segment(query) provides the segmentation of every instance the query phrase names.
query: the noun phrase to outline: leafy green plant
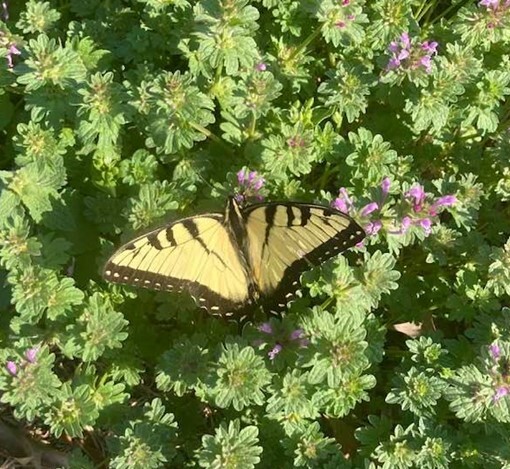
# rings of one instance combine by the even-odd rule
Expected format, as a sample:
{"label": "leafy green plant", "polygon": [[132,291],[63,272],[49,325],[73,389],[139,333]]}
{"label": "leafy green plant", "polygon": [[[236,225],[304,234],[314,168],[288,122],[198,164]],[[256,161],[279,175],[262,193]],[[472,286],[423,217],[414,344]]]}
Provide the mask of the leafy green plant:
{"label": "leafy green plant", "polygon": [[[384,468],[510,467],[509,431],[510,411],[510,171],[509,167],[510,85],[510,3],[505,0],[408,1],[402,0],[210,0],[67,2],[30,0],[0,4],[0,366],[0,459],[38,467],[49,458],[53,467]],[[101,278],[102,266],[115,248],[138,233],[184,216],[223,209],[225,194],[235,192],[240,199],[311,201],[330,205],[358,220],[368,236],[354,249],[302,274],[296,298],[277,316],[256,308],[232,318],[206,316],[185,294],[163,293],[110,284]],[[23,444],[21,452],[2,439],[12,431]]]}

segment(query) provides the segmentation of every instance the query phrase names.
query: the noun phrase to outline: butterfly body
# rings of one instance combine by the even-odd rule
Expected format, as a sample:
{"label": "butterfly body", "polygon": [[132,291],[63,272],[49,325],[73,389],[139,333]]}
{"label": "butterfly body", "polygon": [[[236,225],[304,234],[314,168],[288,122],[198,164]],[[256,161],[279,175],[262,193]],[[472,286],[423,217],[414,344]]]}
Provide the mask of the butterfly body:
{"label": "butterfly body", "polygon": [[116,251],[106,263],[103,275],[109,281],[134,285],[157,290],[188,291],[197,301],[200,306],[212,312],[228,313],[257,302],[282,305],[286,303],[298,284],[299,278],[303,271],[355,245],[364,238],[364,231],[356,222],[346,215],[332,208],[319,205],[302,203],[262,203],[241,207],[234,197],[229,197],[224,214],[216,213],[200,215],[182,219],[136,238]]}

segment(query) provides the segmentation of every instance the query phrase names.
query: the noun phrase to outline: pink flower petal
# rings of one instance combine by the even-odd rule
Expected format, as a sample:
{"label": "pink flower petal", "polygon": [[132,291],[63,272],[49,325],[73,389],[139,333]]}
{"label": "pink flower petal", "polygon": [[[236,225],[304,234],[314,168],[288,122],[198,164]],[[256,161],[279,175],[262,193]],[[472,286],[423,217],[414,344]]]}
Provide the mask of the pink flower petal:
{"label": "pink flower petal", "polygon": [[386,196],[389,192],[391,184],[391,181],[389,177],[385,177],[382,182],[381,185],[383,196]]}
{"label": "pink flower petal", "polygon": [[16,363],[13,361],[7,361],[6,366],[7,371],[13,376],[16,376],[18,371]]}
{"label": "pink flower petal", "polygon": [[26,358],[28,362],[33,363],[37,362],[36,361],[37,354],[39,350],[36,346],[35,348],[31,348],[26,350],[25,353],[25,358]]}
{"label": "pink flower petal", "polygon": [[268,357],[269,355],[270,360],[274,360],[279,353],[280,353],[283,347],[279,344],[276,344],[273,348],[273,349],[268,352]]}
{"label": "pink flower petal", "polygon": [[495,343],[494,343],[489,346],[489,351],[493,359],[496,360],[500,357],[501,351],[499,345],[498,345]]}
{"label": "pink flower petal", "polygon": [[425,233],[428,237],[429,233],[430,235],[432,223],[430,219],[429,218],[425,218],[421,220],[420,221],[419,223],[422,228],[423,228]]}
{"label": "pink flower petal", "polygon": [[242,185],[243,185],[246,179],[245,171],[243,169],[237,172],[237,179],[239,184]]}
{"label": "pink flower petal", "polygon": [[368,235],[375,235],[379,232],[382,227],[382,223],[380,220],[376,220],[376,221],[368,223],[369,224],[365,226],[365,230]]}
{"label": "pink flower petal", "polygon": [[362,216],[366,216],[375,211],[379,209],[379,207],[377,203],[376,202],[372,202],[368,204],[361,210],[360,215]]}
{"label": "pink flower petal", "polygon": [[258,330],[261,332],[268,334],[273,334],[273,330],[271,325],[269,322],[265,322],[258,326]]}

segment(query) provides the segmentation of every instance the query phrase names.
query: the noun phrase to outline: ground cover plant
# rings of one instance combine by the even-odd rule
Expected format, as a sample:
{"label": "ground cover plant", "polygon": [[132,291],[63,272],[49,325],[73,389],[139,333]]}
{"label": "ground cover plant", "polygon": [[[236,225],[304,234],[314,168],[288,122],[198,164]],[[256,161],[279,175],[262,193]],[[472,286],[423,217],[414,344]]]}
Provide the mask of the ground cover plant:
{"label": "ground cover plant", "polygon": [[[177,467],[510,468],[510,164],[510,0],[208,0],[10,1],[0,5],[0,459],[29,466],[139,468]],[[243,324],[199,311],[189,297],[109,284],[100,277],[102,266],[113,250],[136,234],[186,215],[222,209],[226,195],[243,189],[264,200],[299,200],[330,204],[354,217],[368,232],[363,244],[302,275],[299,297],[280,315],[271,317],[258,310]]]}

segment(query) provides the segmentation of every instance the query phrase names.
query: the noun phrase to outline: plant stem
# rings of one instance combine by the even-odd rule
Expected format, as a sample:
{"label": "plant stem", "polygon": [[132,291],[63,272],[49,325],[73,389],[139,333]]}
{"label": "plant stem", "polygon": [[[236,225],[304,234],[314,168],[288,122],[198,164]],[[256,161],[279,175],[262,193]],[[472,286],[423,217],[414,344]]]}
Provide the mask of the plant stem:
{"label": "plant stem", "polygon": [[229,155],[233,155],[233,152],[231,148],[221,139],[213,133],[206,128],[201,125],[194,122],[189,122],[189,125],[193,128],[201,133],[214,142],[221,146]]}
{"label": "plant stem", "polygon": [[289,56],[287,60],[287,61],[291,61],[297,56],[314,40],[319,36],[321,32],[321,28],[319,27],[314,31],[297,47],[294,50]]}

